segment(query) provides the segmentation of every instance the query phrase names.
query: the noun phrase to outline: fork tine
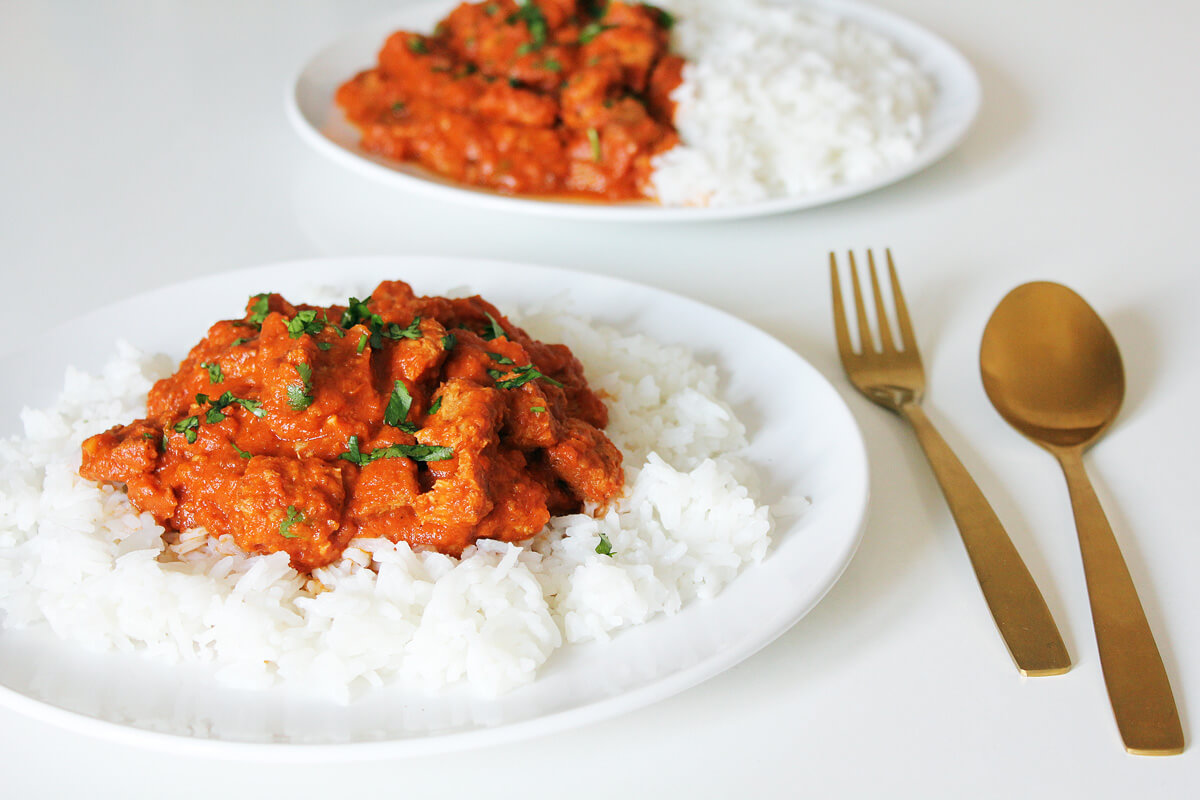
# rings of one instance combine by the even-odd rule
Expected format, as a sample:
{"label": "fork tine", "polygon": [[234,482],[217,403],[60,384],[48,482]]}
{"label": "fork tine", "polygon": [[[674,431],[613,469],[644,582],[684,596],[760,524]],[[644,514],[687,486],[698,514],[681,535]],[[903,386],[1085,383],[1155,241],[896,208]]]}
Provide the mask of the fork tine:
{"label": "fork tine", "polygon": [[894,302],[896,308],[897,322],[904,350],[914,353],[918,352],[914,333],[891,253],[889,248],[885,250],[887,259]]}
{"label": "fork tine", "polygon": [[875,348],[865,308],[861,285],[853,252],[849,252],[850,269],[860,340],[860,348],[863,353],[874,352]]}
{"label": "fork tine", "polygon": [[855,356],[849,335],[835,253],[830,252],[830,267],[835,333],[840,356],[845,364]]}
{"label": "fork tine", "polygon": [[895,351],[891,329],[883,299],[872,250],[867,250],[870,277],[878,324],[882,352],[887,353]]}

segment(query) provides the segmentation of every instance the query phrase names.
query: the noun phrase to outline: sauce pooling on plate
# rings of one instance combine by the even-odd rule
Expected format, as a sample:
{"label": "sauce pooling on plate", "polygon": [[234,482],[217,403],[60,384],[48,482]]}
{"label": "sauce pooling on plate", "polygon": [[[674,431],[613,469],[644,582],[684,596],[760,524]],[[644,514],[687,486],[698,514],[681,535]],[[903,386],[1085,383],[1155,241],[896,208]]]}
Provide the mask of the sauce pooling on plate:
{"label": "sauce pooling on plate", "polygon": [[511,194],[570,195],[612,201],[648,198],[653,156],[677,145],[670,94],[681,82],[684,60],[667,51],[671,16],[648,4],[578,2],[574,0],[495,0],[459,6],[428,36],[402,31],[390,35],[379,52],[378,65],[357,75],[339,88],[335,99],[361,133],[363,148],[391,159],[412,162],[450,179]]}
{"label": "sauce pooling on plate", "polygon": [[288,552],[293,567],[306,572],[335,561],[353,537],[383,537],[456,555],[480,537],[514,542],[534,536],[553,515],[580,512],[586,503],[605,505],[620,492],[624,481],[621,453],[603,433],[608,410],[585,381],[580,363],[565,345],[536,342],[481,298],[417,297],[406,282],[382,282],[367,300],[350,299],[348,306],[293,305],[276,293],[251,297],[244,319],[217,322],[171,376],[157,382],[149,393],[147,417],[89,438],[83,444],[82,477],[126,484],[130,501],[170,530],[204,527],[213,536],[228,534],[248,553]]}

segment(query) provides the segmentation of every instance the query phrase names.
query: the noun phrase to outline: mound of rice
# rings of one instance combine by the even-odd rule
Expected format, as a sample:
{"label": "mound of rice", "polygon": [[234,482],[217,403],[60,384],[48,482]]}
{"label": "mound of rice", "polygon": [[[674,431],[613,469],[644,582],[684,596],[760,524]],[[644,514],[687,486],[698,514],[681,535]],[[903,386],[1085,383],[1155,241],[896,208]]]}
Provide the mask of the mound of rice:
{"label": "mound of rice", "polygon": [[[627,484],[622,500],[601,518],[578,515],[556,518],[526,547],[483,540],[458,559],[378,539],[356,539],[340,561],[307,577],[291,569],[286,553],[248,557],[226,536],[214,541],[201,529],[166,535],[148,513],[137,513],[122,491],[79,478],[80,441],[92,434],[143,415],[149,386],[177,366],[164,356],[148,357],[124,344],[99,376],[69,369],[61,396],[53,408],[23,411],[24,437],[0,441],[0,611],[6,628],[46,626],[59,637],[96,650],[139,652],[165,662],[210,662],[221,682],[250,689],[284,683],[345,702],[356,688],[398,681],[432,690],[462,681],[490,696],[532,681],[540,665],[562,644],[608,638],[613,632],[718,593],[744,566],[764,558],[772,525],[767,508],[754,501],[751,470],[730,454],[745,444],[744,428],[717,396],[716,370],[697,363],[688,352],[571,319],[539,315],[521,321],[536,338],[565,342],[578,354],[592,386],[608,397],[612,416],[608,434],[625,454]],[[603,534],[611,544],[612,557],[596,552]]]}
{"label": "mound of rice", "polygon": [[657,3],[675,14],[671,48],[688,60],[683,82],[672,96],[677,103],[675,122],[683,143],[657,157],[653,179],[655,195],[665,205],[724,206],[816,192],[865,179],[913,160],[924,131],[924,119],[935,93],[931,81],[888,40],[836,16],[767,0],[663,0]]}

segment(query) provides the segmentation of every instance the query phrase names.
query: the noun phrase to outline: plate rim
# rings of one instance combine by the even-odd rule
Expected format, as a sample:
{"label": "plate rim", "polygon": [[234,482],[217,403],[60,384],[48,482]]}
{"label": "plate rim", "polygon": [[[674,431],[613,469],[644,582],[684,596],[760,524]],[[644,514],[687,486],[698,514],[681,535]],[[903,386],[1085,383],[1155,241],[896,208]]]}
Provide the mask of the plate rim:
{"label": "plate rim", "polygon": [[[864,181],[845,184],[819,192],[779,197],[750,203],[715,207],[683,207],[642,204],[583,203],[505,195],[477,187],[461,186],[408,173],[377,162],[328,138],[301,108],[300,90],[314,64],[330,53],[341,50],[352,41],[377,31],[382,36],[407,16],[440,4],[448,6],[448,0],[420,0],[405,10],[350,29],[307,54],[284,87],[284,111],[291,128],[306,145],[334,163],[376,182],[419,195],[483,209],[562,219],[608,222],[670,223],[733,220],[774,215],[815,208],[862,196],[909,178],[943,159],[961,144],[978,118],[983,97],[979,75],[959,50],[933,31],[895,12],[856,0],[793,0],[789,3],[850,18],[885,36],[895,43],[894,30],[926,42],[925,54],[937,53],[967,92],[963,109],[935,144],[927,148],[921,143],[913,160],[880,173]],[[938,107],[936,98],[930,114]]]}
{"label": "plate rim", "polygon": [[[763,329],[726,311],[675,292],[613,276],[530,263],[484,258],[413,254],[390,256],[317,257],[269,262],[245,268],[220,271],[136,293],[56,324],[55,328],[65,328],[116,313],[124,305],[184,291],[193,286],[220,281],[227,277],[346,265],[383,275],[408,265],[435,262],[496,270],[517,269],[556,276],[565,281],[581,277],[682,303],[733,326],[747,329],[787,350],[836,403],[848,422],[852,440],[842,445],[851,447],[858,482],[854,498],[852,533],[844,539],[830,563],[834,566],[807,602],[772,621],[772,627],[754,638],[751,646],[718,650],[696,663],[623,692],[526,719],[442,733],[427,733],[418,737],[322,743],[249,741],[197,737],[175,732],[156,730],[101,718],[33,697],[0,681],[0,707],[75,733],[179,755],[217,756],[231,760],[269,763],[343,762],[419,756],[463,751],[525,740],[583,726],[628,713],[676,695],[726,671],[767,647],[808,614],[843,576],[862,541],[870,507],[869,461],[861,429],[841,394],[805,357]],[[15,353],[0,354],[0,364],[16,357]],[[737,574],[738,579],[755,567],[751,566]]]}

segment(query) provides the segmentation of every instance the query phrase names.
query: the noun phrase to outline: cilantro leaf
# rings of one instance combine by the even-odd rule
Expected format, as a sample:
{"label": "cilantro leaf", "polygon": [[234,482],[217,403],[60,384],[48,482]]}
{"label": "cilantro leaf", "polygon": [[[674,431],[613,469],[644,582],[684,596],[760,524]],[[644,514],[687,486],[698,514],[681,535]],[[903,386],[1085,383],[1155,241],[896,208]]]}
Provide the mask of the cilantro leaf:
{"label": "cilantro leaf", "polygon": [[486,340],[492,340],[496,338],[503,337],[507,338],[507,333],[490,313],[484,312],[489,322],[488,330],[483,334],[482,338]]}
{"label": "cilantro leaf", "polygon": [[518,388],[536,379],[540,378],[553,385],[561,388],[563,384],[539,371],[533,364],[516,367],[512,370],[515,377],[502,380],[504,373],[497,370],[488,370],[488,374],[496,380],[496,387],[502,389],[511,389]]}
{"label": "cilantro leaf", "polygon": [[219,383],[225,380],[220,364],[213,362],[202,362],[199,366],[207,371],[211,383]]}
{"label": "cilantro leaf", "polygon": [[291,383],[287,388],[286,393],[289,406],[296,411],[304,411],[313,403],[311,376],[312,378],[312,368],[306,363],[301,362],[293,366],[301,380],[303,385],[297,386]]}
{"label": "cilantro leaf", "polygon": [[269,301],[270,293],[261,293],[253,296],[255,301],[250,307],[250,314],[247,321],[251,326],[260,329],[263,322],[269,312]]}
{"label": "cilantro leaf", "polygon": [[444,350],[448,351],[453,349],[457,342],[457,337],[452,333],[448,333],[442,337],[442,346]]}
{"label": "cilantro leaf", "polygon": [[321,332],[326,324],[326,319],[317,319],[317,311],[313,309],[298,311],[296,316],[287,321],[286,325],[290,338],[297,339],[306,334],[312,336]]}
{"label": "cilantro leaf", "polygon": [[610,541],[606,534],[603,532],[599,534],[600,540],[595,549],[595,552],[599,554],[611,557],[615,555]]}
{"label": "cilantro leaf", "polygon": [[383,458],[397,458],[402,457],[417,461],[435,461],[446,460],[453,457],[453,449],[449,447],[424,445],[409,445],[399,444],[378,448],[368,453],[361,452],[358,436],[350,436],[347,445],[347,452],[341,454],[339,458],[361,466]]}
{"label": "cilantro leaf", "polygon": [[401,380],[397,379],[387,405],[384,416],[385,424],[395,427],[399,427],[407,417],[411,406],[412,398],[405,385]]}
{"label": "cilantro leaf", "polygon": [[233,449],[238,455],[240,457],[244,459],[249,459],[253,457],[253,454],[240,448],[231,440],[230,444]]}
{"label": "cilantro leaf", "polygon": [[299,534],[291,533],[291,529],[294,524],[306,522],[305,514],[293,505],[287,506],[287,516],[280,524],[280,534],[286,538],[298,538]]}
{"label": "cilantro leaf", "polygon": [[430,415],[436,414],[439,411],[442,404],[442,397],[438,396],[433,402],[429,408],[427,414]]}

